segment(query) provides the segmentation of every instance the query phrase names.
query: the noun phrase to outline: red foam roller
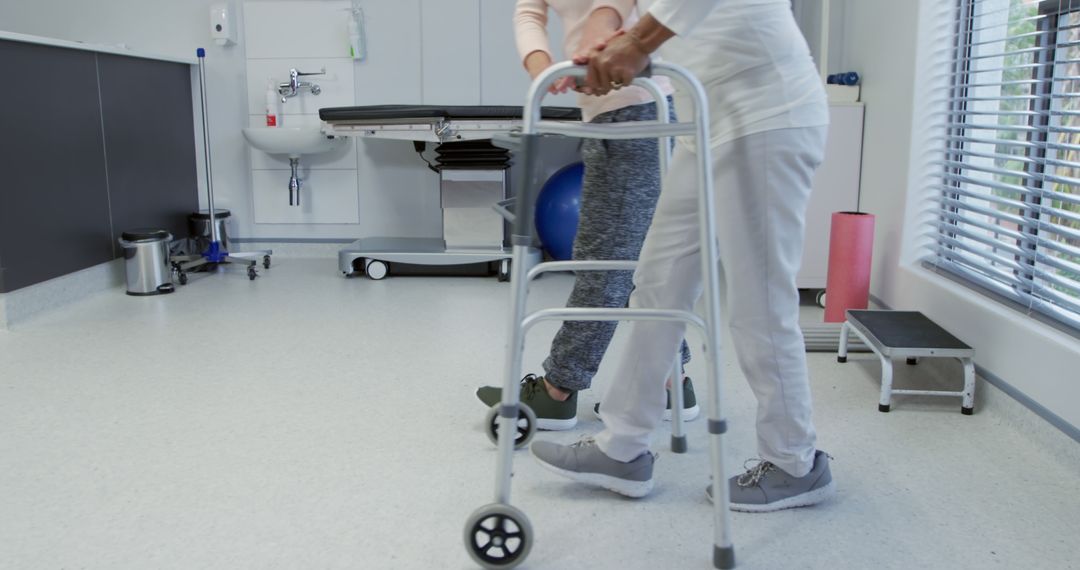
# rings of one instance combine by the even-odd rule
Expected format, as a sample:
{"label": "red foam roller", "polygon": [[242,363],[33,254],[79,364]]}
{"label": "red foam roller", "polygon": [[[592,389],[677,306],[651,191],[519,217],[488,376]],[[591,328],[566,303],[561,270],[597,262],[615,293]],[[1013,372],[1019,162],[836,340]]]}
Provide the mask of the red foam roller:
{"label": "red foam roller", "polygon": [[850,309],[866,309],[868,305],[875,219],[874,215],[858,212],[836,212],[831,215],[830,244],[826,290],[825,322],[844,322],[845,312]]}

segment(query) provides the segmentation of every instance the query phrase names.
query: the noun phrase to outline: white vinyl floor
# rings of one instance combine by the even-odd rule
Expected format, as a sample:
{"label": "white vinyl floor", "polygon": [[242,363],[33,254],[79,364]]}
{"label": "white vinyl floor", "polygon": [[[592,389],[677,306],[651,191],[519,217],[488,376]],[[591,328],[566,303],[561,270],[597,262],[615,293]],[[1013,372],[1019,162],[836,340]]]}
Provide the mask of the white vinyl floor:
{"label": "white vinyl floor", "polygon": [[[46,313],[0,334],[0,569],[474,569],[462,543],[463,523],[470,512],[492,500],[495,452],[482,431],[483,408],[473,395],[477,385],[500,382],[510,288],[492,278],[393,277],[379,282],[339,276],[333,259],[281,259],[253,283],[240,273],[196,276],[173,296],[138,299],[113,290]],[[745,569],[1080,569],[1080,456],[1070,440],[1053,447],[1031,433],[1032,422],[1014,422],[981,403],[991,390],[983,385],[974,417],[962,416],[954,399],[896,399],[891,414],[877,412],[879,364],[867,354],[840,366],[832,354],[810,354],[820,446],[831,454],[839,494],[832,503],[795,511],[732,517],[738,560]],[[690,423],[690,454],[671,454],[664,433],[658,435],[657,491],[637,502],[559,480],[537,467],[524,451],[516,455],[513,503],[531,517],[537,540],[524,569],[710,569],[713,518],[702,493],[709,475],[704,421]],[[728,470],[733,473],[754,454],[753,399],[738,369],[727,354]],[[578,429],[539,437],[569,442],[600,428],[590,411],[611,378],[607,362],[593,391],[582,393]],[[899,369],[898,386],[960,379],[959,367],[926,363]],[[562,304],[571,284],[569,276],[549,276],[537,283],[533,306]],[[548,326],[531,336],[525,360],[536,371],[555,328]],[[700,360],[689,367],[691,377],[704,378]]]}

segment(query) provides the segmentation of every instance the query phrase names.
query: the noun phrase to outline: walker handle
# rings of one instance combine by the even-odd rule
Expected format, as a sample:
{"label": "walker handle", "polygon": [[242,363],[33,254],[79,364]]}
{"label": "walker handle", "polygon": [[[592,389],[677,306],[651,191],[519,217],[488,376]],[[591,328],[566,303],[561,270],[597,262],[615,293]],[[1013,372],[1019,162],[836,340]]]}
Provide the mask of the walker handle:
{"label": "walker handle", "polygon": [[[584,81],[587,71],[587,66],[577,66],[586,72],[580,74],[574,73],[572,75],[575,80],[575,87],[581,88],[580,87],[584,86]],[[644,69],[636,75],[636,78],[650,78],[653,76],[652,69],[652,63],[651,59]]]}

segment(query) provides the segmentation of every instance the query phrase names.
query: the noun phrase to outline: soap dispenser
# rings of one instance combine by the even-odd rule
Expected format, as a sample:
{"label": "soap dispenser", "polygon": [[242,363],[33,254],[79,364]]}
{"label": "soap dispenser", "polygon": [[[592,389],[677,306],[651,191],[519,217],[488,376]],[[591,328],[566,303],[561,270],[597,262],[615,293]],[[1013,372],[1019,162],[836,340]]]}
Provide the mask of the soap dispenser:
{"label": "soap dispenser", "polygon": [[266,104],[265,119],[267,127],[276,127],[281,125],[281,120],[279,108],[279,96],[274,82],[272,78],[268,78],[268,86],[266,94]]}
{"label": "soap dispenser", "polygon": [[233,8],[231,2],[217,3],[210,6],[210,18],[211,36],[216,44],[222,46],[230,46],[236,44],[236,28]]}

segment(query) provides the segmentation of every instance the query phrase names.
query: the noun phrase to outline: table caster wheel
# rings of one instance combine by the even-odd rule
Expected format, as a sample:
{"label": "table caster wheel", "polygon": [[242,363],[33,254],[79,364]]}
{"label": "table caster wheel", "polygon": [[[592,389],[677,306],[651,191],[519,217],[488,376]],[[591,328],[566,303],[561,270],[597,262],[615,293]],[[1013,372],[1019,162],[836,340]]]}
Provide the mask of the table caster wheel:
{"label": "table caster wheel", "polygon": [[531,550],[533,539],[533,531],[529,519],[517,508],[503,504],[491,504],[480,508],[473,512],[467,520],[464,531],[466,547],[472,559],[485,569],[507,569],[516,567],[524,561]]}
{"label": "table caster wheel", "polygon": [[[537,431],[537,419],[533,410],[527,405],[523,403],[519,405],[519,411],[517,423],[517,430],[514,441],[514,448],[519,449],[524,448],[531,440]],[[499,418],[499,406],[497,405],[491,408],[487,414],[485,424],[487,427],[486,433],[493,444],[498,445]]]}
{"label": "table caster wheel", "polygon": [[375,280],[382,280],[388,275],[389,267],[387,263],[379,260],[371,260],[366,265],[365,272],[370,279]]}
{"label": "table caster wheel", "polygon": [[188,277],[186,272],[182,271],[178,273],[178,282],[182,285],[186,285],[188,282]]}
{"label": "table caster wheel", "polygon": [[254,265],[248,267],[247,273],[249,280],[255,280],[258,275],[258,274],[254,266]]}
{"label": "table caster wheel", "polygon": [[265,269],[269,269],[271,266],[271,258],[269,255],[265,255],[262,262],[263,266]]}

